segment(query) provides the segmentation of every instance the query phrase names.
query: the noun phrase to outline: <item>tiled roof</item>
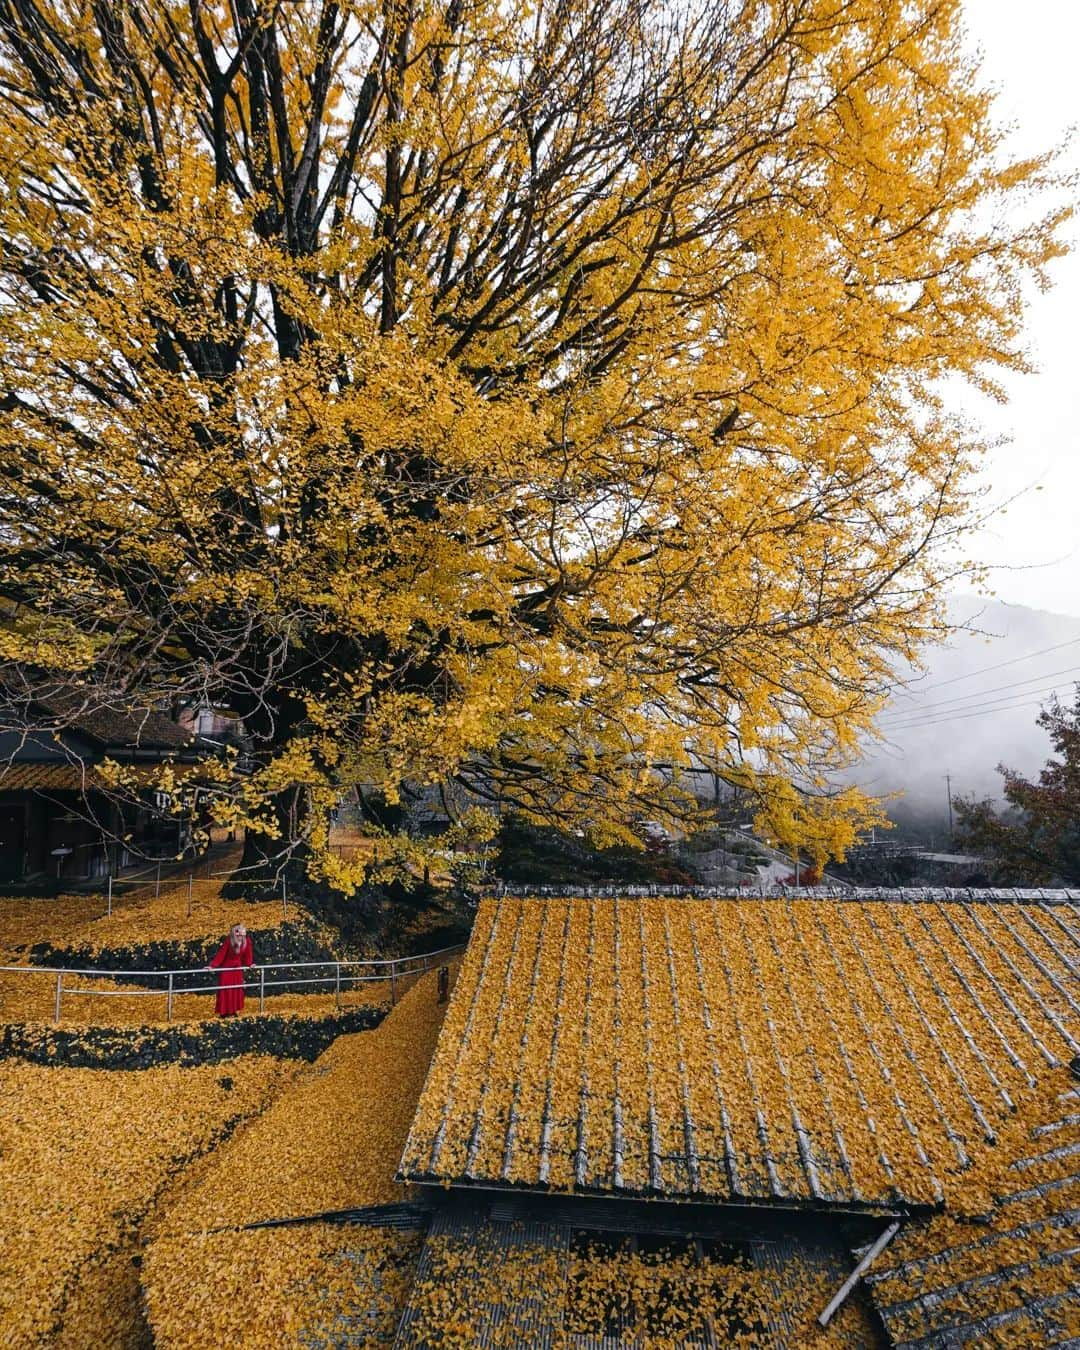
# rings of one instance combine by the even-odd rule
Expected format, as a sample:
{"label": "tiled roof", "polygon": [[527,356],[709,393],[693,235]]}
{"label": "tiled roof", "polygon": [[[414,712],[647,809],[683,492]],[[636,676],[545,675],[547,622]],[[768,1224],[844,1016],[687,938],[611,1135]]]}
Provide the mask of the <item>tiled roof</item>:
{"label": "tiled roof", "polygon": [[392,1350],[431,1350],[432,1346],[463,1345],[511,1350],[611,1350],[663,1346],[670,1350],[688,1350],[740,1346],[788,1350],[811,1345],[817,1350],[871,1350],[881,1342],[869,1308],[852,1298],[824,1332],[814,1324],[815,1315],[850,1271],[850,1259],[840,1239],[828,1232],[698,1247],[696,1261],[687,1249],[692,1245],[669,1230],[644,1246],[604,1229],[586,1229],[560,1218],[503,1219],[494,1205],[471,1212],[449,1205],[436,1209]]}
{"label": "tiled roof", "polygon": [[984,904],[964,900],[910,904],[812,899],[503,899],[483,902],[404,1155],[401,1173],[412,1180],[666,1197],[877,1209],[937,1204],[1007,1126],[1015,1105],[1043,1074],[1080,1050],[1080,994],[1073,979],[1080,942],[1080,911],[1074,903]]}
{"label": "tiled roof", "polygon": [[1003,1162],[995,1184],[996,1204],[977,1224],[946,1215],[912,1226],[887,1250],[888,1266],[869,1275],[869,1289],[893,1345],[908,1350],[969,1345],[1051,1346],[1080,1344],[1080,1091],[1052,1094],[1041,1119]]}
{"label": "tiled roof", "polygon": [[75,731],[106,747],[117,749],[178,750],[193,743],[193,733],[153,709],[121,708],[92,691],[63,690],[35,697],[34,702],[44,716],[42,720],[50,729],[54,726]]}
{"label": "tiled roof", "polygon": [[[54,762],[42,763],[22,762],[6,763],[0,759],[0,792],[27,791],[74,791],[103,790],[103,785],[92,766],[68,762]],[[161,764],[135,766],[126,770],[126,774],[133,774],[136,782],[152,784],[161,772]],[[172,766],[173,778],[180,779],[199,771],[196,765]]]}
{"label": "tiled roof", "polygon": [[54,790],[78,791],[93,785],[91,772],[69,763],[17,763],[0,763],[0,792],[40,790],[45,791]]}

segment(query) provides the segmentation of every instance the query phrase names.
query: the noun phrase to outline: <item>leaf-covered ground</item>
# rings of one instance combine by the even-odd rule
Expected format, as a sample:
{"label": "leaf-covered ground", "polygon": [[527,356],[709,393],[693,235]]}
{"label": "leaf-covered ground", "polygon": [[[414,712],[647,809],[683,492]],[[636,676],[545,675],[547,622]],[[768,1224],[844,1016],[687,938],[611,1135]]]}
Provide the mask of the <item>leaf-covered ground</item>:
{"label": "leaf-covered ground", "polygon": [[[372,1347],[389,1345],[409,1282],[400,1274],[415,1253],[414,1239],[377,1230],[311,1228],[212,1232],[266,1219],[304,1215],[405,1199],[407,1189],[393,1179],[443,1016],[433,974],[422,978],[375,1031],[340,1038],[314,1065],[299,1072],[286,1093],[193,1172],[181,1198],[157,1217],[144,1270],[144,1289],[158,1350],[188,1350],[221,1342],[266,1347],[296,1345],[298,1322],[310,1317],[314,1344],[335,1318],[356,1317],[358,1308],[371,1307],[372,1324],[364,1330],[352,1326],[353,1344]],[[244,1271],[258,1271],[258,1279],[238,1277]]]}
{"label": "leaf-covered ground", "polygon": [[[62,1026],[138,1027],[166,1022],[167,995],[159,990],[137,992],[132,986],[109,979],[94,978],[92,982],[84,978],[76,988],[98,992],[64,992],[62,998]],[[53,1022],[55,1000],[55,973],[36,974],[0,973],[0,1022]],[[266,1013],[322,1018],[332,1013],[338,1005],[334,993],[286,993],[266,995]],[[214,976],[207,974],[207,992],[174,995],[172,1020],[174,1024],[192,1023],[215,1016]],[[344,992],[340,1006],[388,1005],[391,997],[387,981],[375,981]],[[258,998],[248,995],[241,1017],[258,1015]]]}
{"label": "leaf-covered ground", "polygon": [[297,1344],[298,1328],[309,1327],[308,1344],[327,1343],[346,1324],[355,1344],[383,1345],[392,1333],[409,1285],[419,1239],[408,1234],[318,1224],[286,1229],[213,1232],[267,1217],[303,1215],[401,1198],[405,1189],[392,1179],[442,1018],[433,974],[412,988],[378,1030],[341,1037],[315,1064],[298,1069],[268,1056],[247,1056],[218,1066],[159,1068],[133,1072],[47,1068],[8,1061],[0,1067],[0,1343],[18,1348],[107,1346],[130,1350],[149,1344],[148,1308],[157,1346],[175,1348],[231,1343],[258,1347]]}
{"label": "leaf-covered ground", "polygon": [[[94,954],[110,953],[122,959],[109,963],[139,970],[163,965],[186,969],[208,961],[231,926],[240,920],[264,934],[281,929],[286,948],[292,950],[282,906],[274,901],[252,905],[221,897],[224,877],[195,878],[189,899],[187,885],[166,881],[158,895],[152,882],[115,899],[112,915],[105,914],[102,896],[67,895],[52,899],[0,896],[0,966],[31,967],[31,949],[42,944],[79,954],[66,964],[94,968]],[[156,984],[148,986],[70,975],[65,977],[61,1006],[63,1025],[135,1027],[167,1020],[167,995]],[[56,972],[46,969],[42,973],[0,972],[0,1022],[53,1022],[55,1012]],[[329,976],[325,992],[266,992],[266,1010],[275,1014],[325,1017],[339,1005],[327,969],[311,973]],[[214,1016],[214,974],[206,973],[206,993],[175,993],[171,1021],[182,1023]],[[346,1006],[389,1003],[389,987],[381,983],[347,988],[341,1002]],[[295,904],[287,909],[290,921],[300,919],[316,932],[323,946],[333,947],[334,933],[320,928]],[[174,944],[182,953],[173,960],[149,962],[139,957],[164,944]],[[259,1004],[249,997],[243,1015],[255,1013]],[[228,864],[227,856],[218,863],[223,871]]]}
{"label": "leaf-covered ground", "polygon": [[173,1066],[134,1073],[40,1067],[9,1061],[0,1066],[0,1340],[6,1346],[128,1347],[141,1344],[138,1315],[138,1241],[141,1224],[183,1168],[215,1146],[241,1120],[260,1112],[295,1069],[268,1056],[250,1056],[219,1066],[183,1069]]}
{"label": "leaf-covered ground", "polygon": [[[310,1067],[262,1053],[217,1063],[118,1070],[58,1068],[8,1060],[0,1064],[0,1344],[17,1348],[106,1346],[130,1350],[150,1344],[147,1304],[157,1311],[161,1345],[219,1344],[221,1299],[236,1312],[235,1343],[269,1345],[270,1326],[283,1344],[296,1344],[291,1330],[304,1325],[312,1346],[332,1338],[346,1321],[352,1335],[382,1335],[404,1297],[419,1241],[414,1235],[320,1225],[215,1235],[206,1230],[272,1214],[287,1215],[357,1205],[399,1194],[392,1177],[442,1018],[432,977],[404,997],[385,1031],[348,1034]],[[109,917],[99,896],[70,895],[51,900],[0,897],[0,965],[28,965],[35,944],[106,954],[130,948],[135,968],[160,943],[205,943],[207,958],[238,916],[262,930],[281,927],[281,906],[222,900],[219,879],[195,879],[189,900],[186,886],[147,887],[116,899]],[[166,995],[111,979],[66,979],[61,1030],[155,1045],[166,1015]],[[0,1022],[21,1023],[23,1032],[52,1037],[56,974],[0,973]],[[267,993],[266,1013],[312,1022],[333,1013],[337,1000],[331,989],[324,993]],[[172,1033],[199,1041],[214,1010],[213,992],[174,995]],[[345,992],[345,1007],[389,1003],[389,986],[381,982]],[[142,1288],[149,1228],[162,1236],[153,1250],[153,1278]],[[176,1325],[161,1308],[162,1297],[186,1309]],[[249,997],[242,1017],[246,1023],[258,1015],[258,999]],[[262,1289],[259,1301],[229,1292]],[[81,987],[110,991],[107,997],[74,991]]]}
{"label": "leaf-covered ground", "polygon": [[[253,907],[223,898],[221,892],[228,870],[240,862],[240,844],[219,851],[201,869],[214,875],[194,876],[189,892],[185,874],[165,875],[158,886],[154,880],[116,881],[110,914],[105,893],[59,895],[55,897],[0,896],[0,964],[18,964],[28,948],[37,943],[96,951],[165,939],[182,940],[221,937],[240,918],[252,926],[245,916]],[[269,902],[257,905],[258,928],[273,928],[283,920],[282,905]]]}

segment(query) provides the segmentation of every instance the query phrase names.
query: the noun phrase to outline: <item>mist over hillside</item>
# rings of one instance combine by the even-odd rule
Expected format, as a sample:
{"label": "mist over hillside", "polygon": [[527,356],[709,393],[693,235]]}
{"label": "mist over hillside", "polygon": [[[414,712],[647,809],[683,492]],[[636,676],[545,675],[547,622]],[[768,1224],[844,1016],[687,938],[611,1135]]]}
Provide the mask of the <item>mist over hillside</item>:
{"label": "mist over hillside", "polygon": [[868,745],[863,762],[846,777],[876,796],[901,790],[905,796],[889,808],[896,822],[936,833],[947,825],[946,773],[950,776],[953,795],[1001,797],[1000,762],[1031,776],[1043,765],[1050,751],[1048,736],[1034,723],[1040,707],[1055,686],[1062,701],[1071,702],[1073,685],[1080,679],[1080,618],[970,597],[956,597],[949,607],[953,620],[969,630],[955,635],[948,645],[925,652],[926,673],[911,672],[911,682],[881,718],[882,742]]}

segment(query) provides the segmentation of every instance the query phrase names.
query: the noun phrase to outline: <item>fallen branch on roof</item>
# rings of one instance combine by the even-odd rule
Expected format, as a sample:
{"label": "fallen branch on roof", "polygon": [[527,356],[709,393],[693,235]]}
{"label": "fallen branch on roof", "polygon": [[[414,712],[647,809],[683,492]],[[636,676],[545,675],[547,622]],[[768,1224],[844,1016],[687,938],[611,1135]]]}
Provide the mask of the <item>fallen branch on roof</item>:
{"label": "fallen branch on roof", "polygon": [[896,1235],[900,1227],[899,1222],[892,1222],[882,1233],[867,1251],[844,1283],[817,1319],[821,1326],[825,1327],[850,1294],[860,1278]]}

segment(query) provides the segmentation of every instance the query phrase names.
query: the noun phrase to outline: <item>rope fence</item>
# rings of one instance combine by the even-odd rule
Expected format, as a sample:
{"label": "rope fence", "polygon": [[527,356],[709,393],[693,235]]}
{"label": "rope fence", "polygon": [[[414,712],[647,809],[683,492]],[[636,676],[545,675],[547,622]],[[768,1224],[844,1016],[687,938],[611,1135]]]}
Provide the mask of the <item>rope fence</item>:
{"label": "rope fence", "polygon": [[[462,944],[414,956],[384,960],[335,960],[254,965],[240,971],[244,981],[245,996],[258,997],[260,1013],[265,1012],[267,998],[286,991],[335,993],[335,1007],[342,1008],[344,995],[370,983],[388,985],[390,1006],[396,1005],[399,995],[422,975],[446,963],[464,950]],[[141,996],[166,999],[166,1021],[172,1021],[175,1000],[179,995],[216,994],[219,987],[216,973],[207,967],[160,970],[133,970],[113,971],[95,968],[67,968],[44,966],[1,966],[0,974],[53,980],[55,989],[53,1023],[61,1023],[63,996],[124,997]],[[115,982],[133,980],[140,984],[118,989],[93,988],[86,980],[105,979]],[[447,981],[440,977],[439,988],[440,1002],[445,997]],[[72,979],[83,981],[72,985]]]}
{"label": "rope fence", "polygon": [[120,877],[109,875],[105,878],[104,896],[106,903],[105,915],[111,917],[115,900],[142,901],[186,893],[188,918],[192,914],[196,887],[207,886],[216,893],[225,879],[232,885],[256,888],[266,894],[254,898],[275,899],[280,895],[283,919],[288,917],[287,881],[283,874],[278,882],[269,882],[265,879],[247,879],[235,876],[235,869],[212,870],[221,858],[209,857],[182,874],[168,873],[162,875],[163,864],[174,860],[159,860],[144,871]]}

